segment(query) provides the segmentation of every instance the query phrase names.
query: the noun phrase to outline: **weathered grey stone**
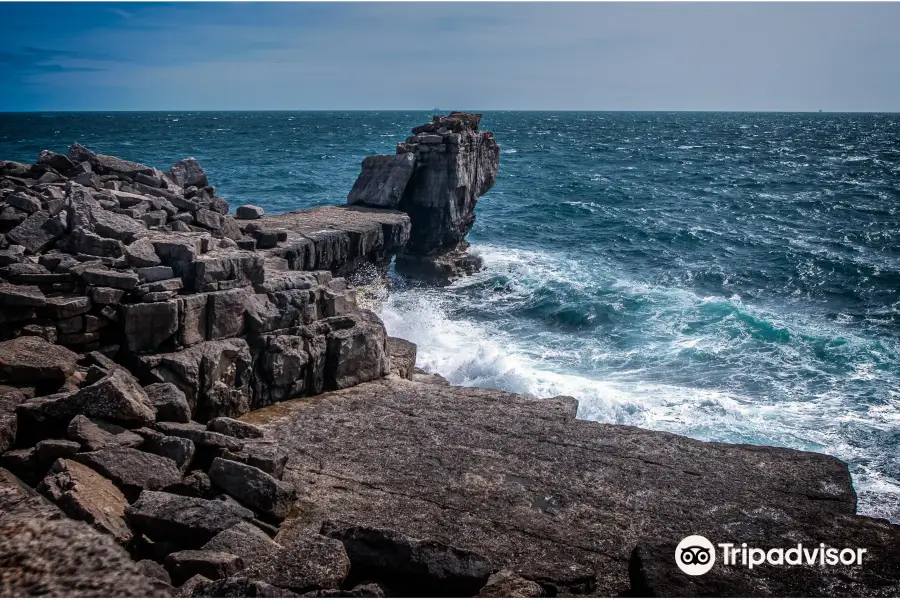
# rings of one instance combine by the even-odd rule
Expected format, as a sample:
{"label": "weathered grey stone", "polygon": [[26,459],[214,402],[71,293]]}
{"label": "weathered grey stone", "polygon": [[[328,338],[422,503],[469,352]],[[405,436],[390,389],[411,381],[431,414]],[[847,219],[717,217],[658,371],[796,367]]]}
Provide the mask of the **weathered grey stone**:
{"label": "weathered grey stone", "polygon": [[64,295],[60,296],[47,296],[45,310],[51,318],[58,319],[66,319],[77,315],[81,315],[89,311],[92,305],[90,300],[87,296],[69,295]]}
{"label": "weathered grey stone", "polygon": [[166,382],[148,385],[144,388],[151,403],[156,408],[158,421],[166,421],[188,423],[191,419],[190,407],[183,392],[174,384]]}
{"label": "weathered grey stone", "polygon": [[103,237],[118,240],[126,244],[130,244],[141,235],[146,235],[147,229],[142,221],[134,219],[122,214],[118,214],[107,210],[101,210],[92,212],[93,220],[92,228],[94,232]]}
{"label": "weathered grey stone", "polygon": [[235,451],[240,451],[244,445],[242,441],[220,433],[206,430],[204,426],[194,422],[185,423],[158,422],[155,426],[160,431],[168,435],[185,438],[192,441],[197,445],[230,450]]}
{"label": "weathered grey stone", "polygon": [[162,492],[143,491],[135,503],[126,508],[126,517],[133,528],[155,540],[173,541],[187,548],[199,548],[208,542],[217,534],[232,527],[242,521],[250,521],[253,517],[252,511],[232,503],[181,496]]}
{"label": "weathered grey stone", "polygon": [[177,589],[177,597],[186,598],[192,597],[198,588],[202,588],[207,584],[212,583],[212,580],[201,575],[195,575],[188,580]]}
{"label": "weathered grey stone", "polygon": [[210,293],[208,299],[209,340],[217,340],[240,337],[245,332],[245,321],[244,314],[253,294],[253,290],[249,288],[240,288],[232,290]]}
{"label": "weathered grey stone", "polygon": [[151,579],[156,579],[168,585],[172,584],[170,576],[164,567],[155,561],[148,559],[144,559],[137,562],[137,566],[140,568],[144,575]]}
{"label": "weathered grey stone", "polygon": [[209,497],[212,489],[212,484],[207,474],[200,470],[195,470],[187,474],[182,481],[181,485],[170,488],[172,492],[187,496],[202,498]]}
{"label": "weathered grey stone", "polygon": [[68,158],[74,162],[79,163],[85,161],[89,162],[93,170],[101,175],[110,174],[123,175],[132,179],[139,173],[143,173],[148,175],[152,175],[154,171],[152,167],[110,156],[94,153],[78,143],[74,143],[70,148],[68,154]]}
{"label": "weathered grey stone", "polygon": [[19,192],[7,195],[5,201],[8,205],[30,214],[36,213],[41,210],[41,203],[39,199],[26,192]]}
{"label": "weathered grey stone", "polygon": [[133,242],[125,248],[125,256],[130,266],[138,268],[143,267],[156,267],[161,264],[161,260],[155,251],[152,241],[148,238],[142,238]]}
{"label": "weathered grey stone", "polygon": [[35,447],[35,450],[38,462],[44,465],[50,465],[59,458],[68,458],[74,456],[80,450],[80,444],[76,441],[57,439],[46,439],[38,442]]}
{"label": "weathered grey stone", "polygon": [[276,598],[295,597],[298,595],[283,588],[277,587],[263,581],[251,579],[244,577],[229,577],[215,581],[208,580],[194,589],[192,597],[229,598]]}
{"label": "weathered grey stone", "polygon": [[195,221],[198,226],[217,231],[222,229],[224,221],[223,219],[223,215],[217,212],[202,208],[197,210],[195,216]]}
{"label": "weathered grey stone", "polygon": [[203,187],[208,185],[207,176],[194,157],[189,157],[174,164],[170,169],[169,174],[176,184],[184,188],[192,186]]}
{"label": "weathered grey stone", "polygon": [[97,451],[75,454],[74,460],[90,467],[111,480],[130,498],[136,498],[142,490],[160,490],[181,482],[182,475],[176,463],[169,458],[137,450],[132,448],[109,446]]}
{"label": "weathered grey stone", "polygon": [[138,284],[139,280],[137,275],[130,271],[123,272],[105,269],[89,268],[81,274],[86,283],[99,287],[107,287],[125,290],[130,290],[135,288]]}
{"label": "weathered grey stone", "polygon": [[100,236],[86,229],[77,229],[65,240],[67,244],[66,248],[70,251],[75,253],[99,257],[119,258],[123,256],[125,246],[121,241]]}
{"label": "weathered grey stone", "polygon": [[258,206],[252,205],[244,205],[236,208],[235,218],[243,220],[255,220],[263,217],[265,213],[264,209]]}
{"label": "weathered grey stone", "polygon": [[39,164],[46,165],[61,173],[65,173],[71,170],[75,166],[71,160],[66,155],[62,155],[48,150],[42,150],[39,155],[37,163]]}
{"label": "weathered grey stone", "polygon": [[135,448],[143,444],[143,438],[123,427],[97,419],[91,419],[82,415],[77,415],[70,422],[67,428],[67,435],[70,439],[80,443],[85,451],[94,451],[110,446],[121,446]]}
{"label": "weathered grey stone", "polygon": [[339,541],[318,535],[311,535],[293,540],[291,544],[277,550],[266,559],[250,565],[244,570],[238,573],[239,577],[264,581],[277,587],[284,588],[300,593],[318,589],[334,589],[339,588],[348,575],[351,564],[343,545]]}
{"label": "weathered grey stone", "polygon": [[174,277],[174,273],[171,267],[167,266],[152,266],[135,269],[139,278],[142,283],[151,283],[175,278]]}
{"label": "weathered grey stone", "polygon": [[8,307],[35,307],[39,308],[45,306],[46,302],[45,296],[38,287],[30,285],[14,285],[7,283],[0,283],[0,302],[6,311]]}
{"label": "weathered grey stone", "polygon": [[7,233],[7,238],[11,243],[23,246],[32,255],[43,251],[62,236],[66,231],[66,215],[65,210],[54,216],[42,211],[37,211]]}
{"label": "weathered grey stone", "polygon": [[203,546],[202,550],[224,552],[240,555],[245,559],[245,563],[249,566],[265,560],[281,547],[266,534],[257,527],[247,522],[241,522],[219,533]]}
{"label": "weathered grey stone", "polygon": [[383,324],[377,315],[367,310],[363,310],[356,314],[326,319],[330,329],[327,338],[327,354],[325,364],[325,389],[340,389],[385,376],[389,373],[390,368],[386,345],[386,335]]}
{"label": "weathered grey stone", "polygon": [[74,373],[78,356],[66,348],[49,343],[41,338],[28,336],[0,342],[0,381],[18,384],[43,384],[49,381],[58,384]]}
{"label": "weathered grey stone", "polygon": [[[257,438],[263,437],[264,433],[259,427],[228,417],[218,417],[210,420],[207,424],[207,429],[216,432],[236,438],[240,439]],[[165,419],[169,421],[175,419]]]}
{"label": "weathered grey stone", "polygon": [[90,290],[90,296],[93,302],[93,303],[101,305],[118,305],[121,301],[125,291],[119,289],[104,287],[92,287]]}
{"label": "weathered grey stone", "polygon": [[246,505],[279,520],[283,520],[291,509],[296,496],[293,486],[278,480],[261,470],[238,462],[215,458],[209,472],[209,477],[213,483]]}
{"label": "weathered grey stone", "polygon": [[399,204],[404,191],[415,167],[416,157],[412,152],[405,154],[367,157],[362,163],[362,171],[348,195],[347,204],[362,204],[375,207],[386,208],[396,208]]}
{"label": "weathered grey stone", "polygon": [[129,305],[122,305],[120,310],[123,318],[123,331],[125,343],[128,349],[133,352],[146,352],[155,350],[174,335],[178,330],[179,320],[178,303],[175,299],[168,301]]}
{"label": "weathered grey stone", "polygon": [[189,468],[194,457],[195,451],[195,446],[191,440],[175,436],[162,436],[158,438],[146,439],[142,449],[146,451],[169,459],[175,462],[182,474]]}
{"label": "weathered grey stone", "polygon": [[0,563],[3,569],[3,576],[0,580],[0,594],[7,597],[20,596],[79,597],[117,597],[121,596],[162,597],[168,595],[170,588],[163,583],[146,577],[114,539],[93,529],[90,525],[66,518],[56,519],[11,516],[0,520]]}
{"label": "weathered grey stone", "polygon": [[132,534],[124,519],[124,512],[127,501],[125,497],[113,483],[90,468],[77,462],[60,458],[54,463],[50,471],[37,489],[59,506],[69,517],[89,523],[99,531],[111,535],[120,544],[125,545],[131,540]]}

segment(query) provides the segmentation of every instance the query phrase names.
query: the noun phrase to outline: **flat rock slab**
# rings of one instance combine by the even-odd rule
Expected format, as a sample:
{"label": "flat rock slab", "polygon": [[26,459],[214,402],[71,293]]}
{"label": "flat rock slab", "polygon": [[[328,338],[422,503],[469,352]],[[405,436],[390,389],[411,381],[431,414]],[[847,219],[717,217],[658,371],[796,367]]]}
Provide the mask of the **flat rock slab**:
{"label": "flat rock slab", "polygon": [[254,517],[253,512],[238,505],[228,502],[187,497],[163,492],[144,491],[135,503],[126,508],[126,517],[134,529],[157,541],[169,541],[177,543],[188,549],[201,547],[219,533],[226,530],[243,521],[251,521]]}
{"label": "flat rock slab", "polygon": [[[550,594],[616,595],[632,588],[628,565],[634,548],[651,540],[680,540],[692,533],[727,542],[740,527],[764,540],[766,532],[787,521],[805,538],[836,538],[851,546],[870,544],[869,564],[873,572],[900,574],[900,562],[886,548],[900,544],[899,527],[881,524],[877,537],[869,532],[873,520],[855,516],[856,498],[846,465],[833,457],[779,448],[708,443],[661,432],[575,420],[573,401],[564,397],[540,400],[498,391],[416,383],[397,378],[373,382],[311,398],[285,402],[250,413],[241,419],[260,427],[290,455],[283,479],[294,483],[298,493],[297,518],[284,523],[276,541],[286,546],[292,536],[315,533],[329,520],[394,531],[419,540],[432,540],[485,556],[494,570],[507,569],[541,585]],[[790,568],[768,574],[779,579],[779,594],[803,594],[803,584],[793,581]],[[857,596],[883,593],[882,576],[852,589]]]}
{"label": "flat rock slab", "polygon": [[75,371],[78,355],[65,348],[52,344],[38,337],[26,336],[0,343],[0,381],[22,384],[33,383],[42,383],[48,380],[61,382]]}

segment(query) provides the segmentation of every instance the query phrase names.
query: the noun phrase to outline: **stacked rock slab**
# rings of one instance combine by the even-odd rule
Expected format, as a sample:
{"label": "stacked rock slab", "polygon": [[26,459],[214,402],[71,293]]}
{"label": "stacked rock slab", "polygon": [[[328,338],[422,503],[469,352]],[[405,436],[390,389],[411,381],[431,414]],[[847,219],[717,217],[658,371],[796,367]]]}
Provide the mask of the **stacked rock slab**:
{"label": "stacked rock slab", "polygon": [[363,161],[361,173],[348,196],[348,204],[397,209],[409,214],[412,224],[409,242],[397,258],[397,269],[436,283],[446,283],[462,274],[470,274],[481,267],[480,259],[467,253],[466,235],[474,223],[477,198],[489,191],[495,182],[499,167],[499,148],[491,132],[479,131],[480,114],[454,112],[446,116],[435,116],[431,122],[412,129],[413,135],[397,145],[396,156],[370,156]]}

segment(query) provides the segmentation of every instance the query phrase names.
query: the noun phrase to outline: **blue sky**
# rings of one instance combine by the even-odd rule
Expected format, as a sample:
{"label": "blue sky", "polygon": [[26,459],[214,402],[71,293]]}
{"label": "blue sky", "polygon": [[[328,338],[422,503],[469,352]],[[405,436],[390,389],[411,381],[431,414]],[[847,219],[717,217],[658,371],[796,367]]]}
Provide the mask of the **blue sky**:
{"label": "blue sky", "polygon": [[99,110],[420,109],[653,110],[771,110],[900,111],[900,3],[752,3],[451,3],[2,3],[4,30],[0,38],[0,111]]}

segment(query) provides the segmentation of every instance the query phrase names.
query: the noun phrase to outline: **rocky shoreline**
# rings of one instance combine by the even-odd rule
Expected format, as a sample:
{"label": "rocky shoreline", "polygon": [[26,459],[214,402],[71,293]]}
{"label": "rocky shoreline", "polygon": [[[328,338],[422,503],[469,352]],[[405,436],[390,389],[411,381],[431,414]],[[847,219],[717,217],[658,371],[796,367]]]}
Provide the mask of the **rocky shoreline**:
{"label": "rocky shoreline", "polygon": [[[845,464],[828,456],[776,448],[707,443],[634,428],[575,420],[576,400],[564,397],[537,400],[510,393],[451,386],[438,375],[417,371],[415,344],[388,336],[377,314],[359,307],[355,290],[345,279],[365,267],[383,272],[395,257],[397,271],[438,286],[481,267],[465,249],[477,199],[494,185],[499,167],[499,148],[491,133],[479,130],[480,115],[452,113],[415,128],[392,156],[368,157],[345,204],[270,216],[249,204],[231,212],[195,159],[182,159],[167,171],[90,151],[77,143],[64,155],[44,150],[33,165],[0,161],[0,570],[0,595],[206,596],[303,596],[808,595],[895,595],[900,593],[899,529],[888,522],[856,515],[856,496]],[[687,534],[770,547],[804,545],[868,548],[861,567],[715,568],[707,577],[686,577],[671,560],[675,544]]]}

